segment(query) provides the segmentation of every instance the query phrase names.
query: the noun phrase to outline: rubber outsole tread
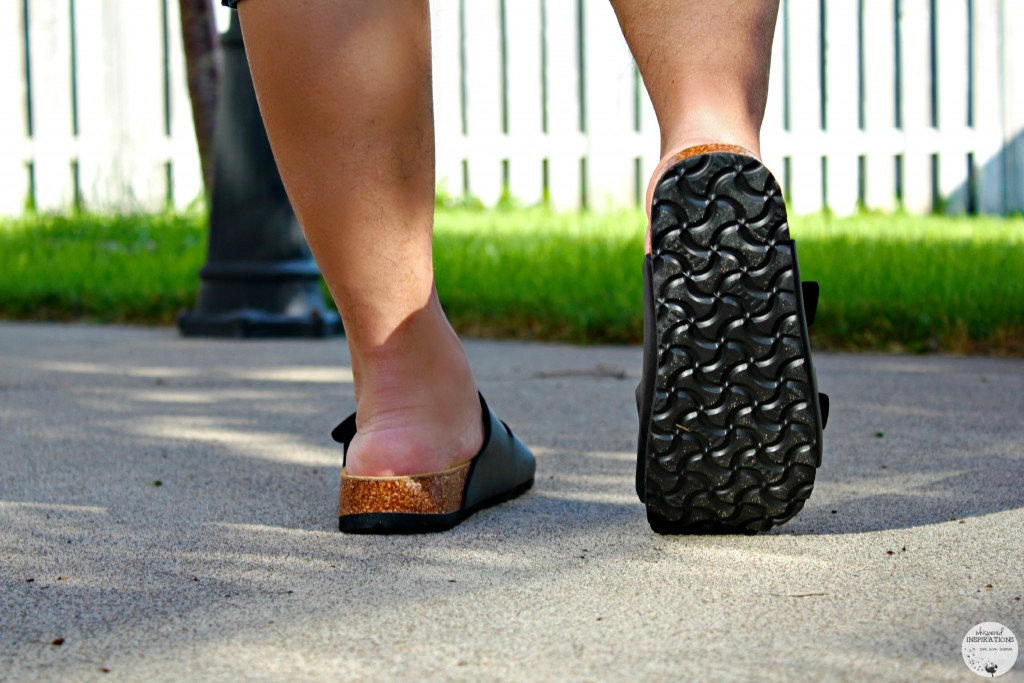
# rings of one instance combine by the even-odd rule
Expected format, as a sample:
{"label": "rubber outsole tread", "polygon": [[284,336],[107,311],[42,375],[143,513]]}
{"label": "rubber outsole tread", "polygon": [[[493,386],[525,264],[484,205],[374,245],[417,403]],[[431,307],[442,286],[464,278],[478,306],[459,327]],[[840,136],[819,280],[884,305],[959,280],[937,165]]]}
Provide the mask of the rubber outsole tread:
{"label": "rubber outsole tread", "polygon": [[715,153],[685,159],[665,172],[654,191],[652,210],[653,288],[657,358],[653,402],[647,433],[643,495],[652,529],[660,533],[755,533],[786,522],[799,512],[810,495],[822,447],[822,417],[811,359],[801,284],[781,190],[767,169],[756,159],[738,154]]}

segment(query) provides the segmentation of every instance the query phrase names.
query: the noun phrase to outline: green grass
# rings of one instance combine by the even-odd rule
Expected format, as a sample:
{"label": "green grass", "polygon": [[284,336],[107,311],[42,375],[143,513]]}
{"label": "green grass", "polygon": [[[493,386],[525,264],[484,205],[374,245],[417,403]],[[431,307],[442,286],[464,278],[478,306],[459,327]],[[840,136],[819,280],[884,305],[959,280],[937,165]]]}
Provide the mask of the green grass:
{"label": "green grass", "polygon": [[[822,299],[813,333],[816,348],[989,352],[1024,355],[1024,219],[955,218],[863,215],[839,220],[820,215],[793,219],[792,233],[798,243],[803,278],[822,282]],[[642,338],[641,279],[643,212],[631,211],[613,214],[556,214],[539,209],[493,210],[441,208],[437,215],[435,259],[438,290],[452,322],[461,332],[478,335],[595,343],[636,343]],[[198,287],[197,273],[205,259],[205,219],[199,214],[104,217],[85,215],[63,217],[30,215],[0,223],[0,316],[9,318],[169,323],[181,309],[191,306]]]}
{"label": "green grass", "polygon": [[1024,355],[1024,219],[885,216],[863,216],[850,219],[828,221],[821,217],[794,220],[793,234],[798,243],[802,277],[822,281],[822,300],[815,328],[815,342],[831,348],[901,348],[916,351],[998,352]]}
{"label": "green grass", "polygon": [[552,339],[579,342],[636,342],[642,333],[642,290],[640,280],[645,219],[642,213],[630,212],[597,216],[590,214],[556,214],[538,209],[486,211],[452,209],[437,213],[435,232],[435,271],[439,295],[455,328],[483,336]]}
{"label": "green grass", "polygon": [[55,216],[29,214],[21,219],[0,221],[0,317],[19,319],[65,320],[85,319],[106,322],[172,323],[180,310],[192,306],[198,287],[198,271],[205,259],[206,239],[206,218],[199,213],[179,215],[169,213],[156,215],[106,216],[83,215]]}

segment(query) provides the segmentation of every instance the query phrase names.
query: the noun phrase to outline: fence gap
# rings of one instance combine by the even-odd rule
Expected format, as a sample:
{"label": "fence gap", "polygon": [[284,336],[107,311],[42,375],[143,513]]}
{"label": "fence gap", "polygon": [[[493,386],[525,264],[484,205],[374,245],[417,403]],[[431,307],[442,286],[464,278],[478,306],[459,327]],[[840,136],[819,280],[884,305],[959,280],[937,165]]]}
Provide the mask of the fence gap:
{"label": "fence gap", "polygon": [[[75,10],[76,0],[69,0],[69,29],[70,63],[71,108],[72,134],[76,139],[79,134],[78,89],[77,46],[77,34],[75,18]],[[77,161],[74,161],[75,177],[77,179]],[[77,181],[76,179],[75,196],[78,197]]]}
{"label": "fence gap", "polygon": [[[974,21],[975,17],[974,6],[974,0],[966,0],[967,10],[967,126],[973,129],[975,120],[975,30]],[[969,154],[970,163],[973,163],[973,154]],[[973,177],[973,165],[970,172]]]}
{"label": "fence gap", "polygon": [[822,155],[820,159],[821,163],[821,185],[820,189],[821,195],[821,205],[831,213],[832,211],[827,202],[829,194],[829,157],[826,155]]}
{"label": "fence gap", "polygon": [[588,160],[586,156],[582,156],[579,161],[579,176],[580,180],[579,203],[581,209],[585,211],[589,208],[587,180],[588,176],[588,171],[587,164]]}
{"label": "fence gap", "polygon": [[862,211],[867,208],[867,190],[866,192],[867,159],[866,155],[862,154],[857,156],[857,203],[858,209]]}
{"label": "fence gap", "polygon": [[641,131],[642,115],[644,88],[638,66],[634,62],[633,75],[633,130],[638,133]]}
{"label": "fence gap", "polygon": [[[544,136],[549,133],[548,111],[549,87],[548,19],[547,0],[540,0],[540,27],[541,39],[540,43],[541,85],[541,129]],[[543,170],[544,174],[544,189],[546,194],[548,189],[547,178],[547,161],[545,157]]]}
{"label": "fence gap", "polygon": [[904,209],[904,160],[902,154],[897,154],[894,158],[895,197],[897,206],[902,210]]}
{"label": "fence gap", "polygon": [[[508,20],[506,0],[499,0],[498,7],[500,98],[501,133],[507,137],[510,131],[509,116],[509,57],[508,34]],[[499,198],[499,203],[506,204],[510,202],[512,194],[511,189],[510,160],[507,156],[501,160],[501,188]]]}
{"label": "fence gap", "polygon": [[[577,0],[576,7],[577,34],[576,51],[578,79],[578,90],[577,94],[578,104],[578,131],[587,133],[587,96],[586,86],[587,68],[586,49],[585,0]],[[586,175],[582,176],[585,185]],[[585,168],[581,165],[581,171]]]}
{"label": "fence gap", "polygon": [[901,67],[903,63],[903,50],[901,30],[902,20],[902,0],[894,0],[894,19],[893,23],[894,35],[894,103],[895,107],[893,124],[896,129],[903,129],[903,108],[902,104],[903,80],[903,71]]}
{"label": "fence gap", "polygon": [[[459,0],[458,11],[459,39],[459,74],[460,116],[461,132],[464,137],[468,134],[467,97],[466,60],[466,19],[465,15],[466,7],[466,0]],[[464,163],[464,188],[468,188],[468,178],[465,174],[465,160]]]}
{"label": "fence gap", "polygon": [[[78,32],[75,21],[75,0],[68,0],[68,38],[71,55],[71,135],[78,140]],[[78,157],[73,157],[71,161],[71,184],[72,208],[76,211],[82,211],[82,179],[78,166]]]}
{"label": "fence gap", "polygon": [[[939,127],[939,104],[938,79],[939,70],[938,47],[938,23],[937,0],[930,0],[929,17],[928,56],[930,71],[932,75],[929,92],[930,96],[930,122],[932,127]],[[950,4],[946,0],[947,8]]]}
{"label": "fence gap", "polygon": [[35,164],[32,160],[26,163],[26,169],[28,177],[28,195],[26,199],[26,208],[31,211],[35,211],[38,208],[36,199],[37,195],[36,188],[36,181]]}
{"label": "fence gap", "polygon": [[174,192],[173,169],[173,165],[170,159],[164,162],[164,171],[166,192],[165,193],[165,205],[168,210],[174,207]]}
{"label": "fence gap", "polygon": [[792,184],[791,180],[792,176],[792,158],[788,156],[783,157],[784,181],[783,185],[784,189],[784,195],[788,202],[792,194]]}
{"label": "fence gap", "polygon": [[634,205],[637,207],[642,207],[643,203],[646,198],[646,194],[644,190],[643,177],[643,161],[642,157],[638,156],[634,160]]}
{"label": "fence gap", "polygon": [[[509,87],[508,22],[506,0],[499,0],[499,23],[500,45],[499,59],[500,67],[501,125],[501,132],[507,135],[509,131]],[[506,169],[504,181],[504,189],[508,190],[507,158],[505,161]]]}
{"label": "fence gap", "polygon": [[967,205],[966,210],[969,215],[978,215],[978,194],[975,157],[972,151],[967,154],[967,197],[966,195]]}
{"label": "fence gap", "polygon": [[70,169],[72,188],[72,209],[79,212],[83,207],[79,167],[79,163],[77,159],[70,160]]}
{"label": "fence gap", "polygon": [[23,0],[23,42],[24,50],[23,57],[24,61],[23,66],[24,77],[26,86],[25,90],[26,94],[25,99],[27,135],[30,139],[34,137],[33,95],[31,59],[30,22],[29,0]]}
{"label": "fence gap", "polygon": [[[828,130],[828,100],[829,88],[827,76],[828,72],[828,40],[827,27],[828,5],[827,0],[819,0],[818,45],[818,64],[820,126],[822,130]],[[827,198],[827,194],[822,196]]]}
{"label": "fence gap", "polygon": [[542,204],[546,207],[550,207],[552,203],[550,184],[550,169],[549,158],[546,157],[541,160],[542,184]]}
{"label": "fence gap", "polygon": [[501,184],[502,190],[500,199],[500,203],[509,203],[512,199],[510,188],[511,184],[510,171],[510,161],[507,157],[501,160]]}
{"label": "fence gap", "polygon": [[[783,55],[782,59],[783,69],[782,79],[783,97],[782,125],[784,130],[788,132],[792,130],[791,113],[791,70],[790,47],[791,43],[789,13],[789,0],[783,0],[779,13],[779,19],[783,24]],[[788,188],[785,196],[789,198]]]}
{"label": "fence gap", "polygon": [[[862,131],[866,129],[866,112],[865,108],[866,94],[866,64],[865,53],[867,49],[865,42],[864,0],[857,0],[857,43],[858,61],[857,65],[858,73],[857,95],[858,99],[858,129]],[[863,163],[864,156],[859,157]],[[863,174],[860,179],[863,180]]]}
{"label": "fence gap", "polygon": [[161,28],[163,76],[163,99],[164,131],[166,136],[170,137],[172,130],[171,85],[170,44],[168,20],[168,0],[161,0]]}

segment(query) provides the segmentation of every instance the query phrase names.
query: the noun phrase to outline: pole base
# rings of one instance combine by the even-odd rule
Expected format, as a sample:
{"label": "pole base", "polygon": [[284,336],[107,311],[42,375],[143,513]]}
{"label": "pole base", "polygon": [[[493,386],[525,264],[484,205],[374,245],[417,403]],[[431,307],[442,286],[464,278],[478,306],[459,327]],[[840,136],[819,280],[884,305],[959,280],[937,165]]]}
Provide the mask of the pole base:
{"label": "pole base", "polygon": [[206,314],[199,312],[185,312],[180,315],[177,322],[179,330],[183,336],[190,337],[249,338],[325,338],[339,335],[344,332],[340,317],[335,313],[314,311],[310,316],[300,317],[278,314],[274,314],[252,309],[242,309],[218,314]]}
{"label": "pole base", "polygon": [[273,262],[214,261],[207,264],[201,271],[201,285],[194,310],[181,313],[178,319],[178,328],[183,336],[197,337],[256,338],[322,338],[343,334],[342,320],[334,310],[327,308],[321,291],[319,273],[312,259],[292,259]]}

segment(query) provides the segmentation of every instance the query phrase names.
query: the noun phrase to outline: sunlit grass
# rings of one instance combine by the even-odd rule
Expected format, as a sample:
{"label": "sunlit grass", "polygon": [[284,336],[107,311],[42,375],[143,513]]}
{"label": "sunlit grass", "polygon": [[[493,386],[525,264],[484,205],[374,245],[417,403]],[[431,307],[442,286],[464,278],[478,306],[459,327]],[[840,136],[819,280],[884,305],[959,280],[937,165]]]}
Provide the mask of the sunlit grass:
{"label": "sunlit grass", "polygon": [[86,214],[66,216],[28,215],[18,220],[0,220],[0,316],[8,318],[60,320],[87,319],[101,321],[171,323],[179,310],[192,305],[198,288],[197,274],[205,259],[206,239],[206,218],[200,214],[163,214],[152,215],[100,216]]}
{"label": "sunlit grass", "polygon": [[[821,281],[822,299],[813,333],[816,348],[984,351],[1024,354],[1024,219],[964,218],[863,215],[840,219],[821,215],[793,219],[791,233],[797,241],[803,278]],[[435,222],[435,268],[439,294],[457,330],[476,335],[598,343],[637,343],[642,338],[641,273],[645,219],[642,211],[597,214],[555,213],[539,209],[490,210],[441,207]],[[170,323],[181,309],[192,306],[199,282],[197,273],[205,260],[205,219],[201,214],[124,216],[30,216],[0,222],[0,315],[9,318]]]}
{"label": "sunlit grass", "polygon": [[900,346],[915,350],[941,349],[963,351],[985,349],[1024,352],[1024,219],[884,216],[862,216],[830,221],[818,216],[793,221],[804,277],[821,280],[823,289],[818,323],[814,329],[820,345],[845,348],[880,348]]}

